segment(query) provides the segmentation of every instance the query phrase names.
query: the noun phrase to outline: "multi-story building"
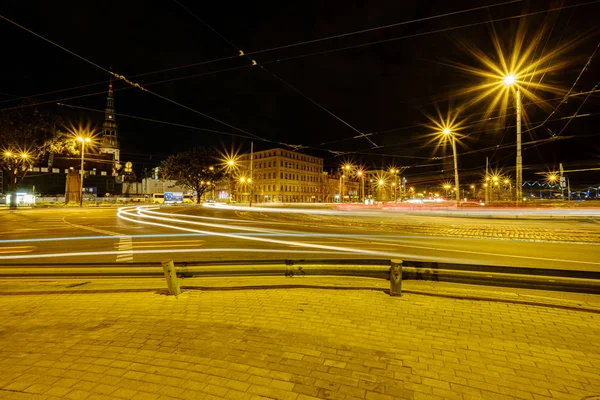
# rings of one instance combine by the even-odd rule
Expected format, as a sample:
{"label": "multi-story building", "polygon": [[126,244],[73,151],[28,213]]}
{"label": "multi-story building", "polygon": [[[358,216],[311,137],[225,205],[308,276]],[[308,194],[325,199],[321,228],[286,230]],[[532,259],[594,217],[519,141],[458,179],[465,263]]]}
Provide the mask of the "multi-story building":
{"label": "multi-story building", "polygon": [[325,181],[323,193],[323,201],[329,203],[347,203],[362,202],[361,193],[360,178],[337,171],[333,171],[329,174],[324,171],[324,179]]}
{"label": "multi-story building", "polygon": [[[239,166],[234,189],[238,201],[248,201],[252,195],[253,202],[321,202],[323,191],[323,159],[293,151],[280,148],[244,154],[240,157],[238,162]],[[250,161],[252,155],[252,177],[250,177]]]}

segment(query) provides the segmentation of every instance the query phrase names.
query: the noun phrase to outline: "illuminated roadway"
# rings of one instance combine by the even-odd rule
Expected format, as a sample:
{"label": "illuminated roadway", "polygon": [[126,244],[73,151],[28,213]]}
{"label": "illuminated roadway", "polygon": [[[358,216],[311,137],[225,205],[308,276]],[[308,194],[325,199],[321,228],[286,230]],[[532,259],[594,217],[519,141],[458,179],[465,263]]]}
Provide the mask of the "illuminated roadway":
{"label": "illuminated roadway", "polygon": [[597,219],[550,219],[541,214],[538,219],[491,218],[470,218],[433,215],[423,215],[373,207],[349,207],[340,211],[324,207],[308,207],[301,209],[266,207],[213,206],[140,206],[109,208],[0,210],[0,265],[31,263],[86,263],[99,262],[114,263],[157,262],[168,257],[178,261],[351,258],[399,258],[415,260],[600,271],[600,224]]}

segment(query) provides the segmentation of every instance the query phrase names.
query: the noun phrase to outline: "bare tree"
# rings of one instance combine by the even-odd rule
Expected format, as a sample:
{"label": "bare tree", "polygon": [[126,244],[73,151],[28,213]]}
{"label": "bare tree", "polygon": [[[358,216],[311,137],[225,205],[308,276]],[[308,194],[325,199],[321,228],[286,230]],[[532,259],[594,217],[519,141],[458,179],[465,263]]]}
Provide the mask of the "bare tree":
{"label": "bare tree", "polygon": [[177,185],[185,185],[191,187],[197,194],[197,203],[200,203],[203,194],[224,176],[225,170],[219,165],[220,161],[214,156],[214,152],[210,152],[203,148],[199,147],[188,151],[169,156],[166,160],[162,162],[160,170],[160,175],[162,179],[176,180]]}

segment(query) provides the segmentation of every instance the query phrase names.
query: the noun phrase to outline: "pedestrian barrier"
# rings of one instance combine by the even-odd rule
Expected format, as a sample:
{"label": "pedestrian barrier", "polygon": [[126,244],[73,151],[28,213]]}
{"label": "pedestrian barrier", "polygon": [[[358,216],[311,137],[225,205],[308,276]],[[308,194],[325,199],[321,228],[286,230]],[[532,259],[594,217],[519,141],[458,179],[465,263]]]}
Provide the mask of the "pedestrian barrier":
{"label": "pedestrian barrier", "polygon": [[172,281],[168,286],[171,293],[178,293],[179,287],[174,287],[183,279],[195,277],[268,276],[283,276],[292,278],[306,276],[352,276],[390,280],[390,294],[394,296],[401,295],[402,280],[422,280],[492,286],[497,286],[596,294],[600,294],[600,272],[574,270],[525,268],[519,267],[426,262],[414,260],[351,259],[296,260],[252,260],[184,262],[174,263],[171,259],[162,262],[163,270],[159,269],[155,262],[141,263],[100,263],[22,264],[0,265],[0,278],[23,278],[132,277],[155,277],[164,276]]}

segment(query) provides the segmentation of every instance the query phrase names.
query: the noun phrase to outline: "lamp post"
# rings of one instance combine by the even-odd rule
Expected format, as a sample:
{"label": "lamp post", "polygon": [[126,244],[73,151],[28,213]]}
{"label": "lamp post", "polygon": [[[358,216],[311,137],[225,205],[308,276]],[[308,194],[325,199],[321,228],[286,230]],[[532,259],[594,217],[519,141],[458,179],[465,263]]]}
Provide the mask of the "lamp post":
{"label": "lamp post", "polygon": [[343,203],[343,196],[344,186],[343,184],[344,174],[341,174],[340,176],[340,180],[339,184],[340,188],[339,189],[340,193],[340,197],[339,202],[342,203]]}
{"label": "lamp post", "polygon": [[235,166],[235,162],[232,158],[226,161],[227,168],[229,171],[229,190],[228,203],[232,204],[233,190],[232,179],[233,179],[232,175],[234,166]]}
{"label": "lamp post", "polygon": [[364,203],[364,197],[365,199],[364,192],[364,174],[362,170],[358,170],[360,171],[357,171],[357,176],[359,177],[360,181],[360,195],[359,195],[361,204],[362,203]]}
{"label": "lamp post", "polygon": [[457,190],[455,191],[456,197],[456,202],[458,207],[460,202],[459,183],[459,177],[458,173],[457,160],[456,143],[455,136],[449,128],[445,128],[443,131],[444,135],[450,138],[450,140],[453,152],[454,163],[454,167],[455,185]]}
{"label": "lamp post", "polygon": [[91,141],[90,137],[77,136],[77,140],[81,142],[82,149],[81,152],[81,156],[80,177],[80,207],[82,207],[83,197],[83,190],[84,168],[84,161],[85,145],[86,143],[90,143]]}
{"label": "lamp post", "polygon": [[448,195],[448,191],[451,187],[452,186],[448,184],[444,184],[446,185],[443,185],[443,189],[445,190],[445,196],[447,199]]}
{"label": "lamp post", "polygon": [[[521,120],[522,116],[521,93],[517,85],[516,88],[515,94],[516,110],[516,174],[515,183],[516,189],[515,193],[516,199],[516,203],[519,204],[522,200],[522,165],[521,142]],[[516,83],[516,78],[514,74],[507,74],[503,80],[505,86],[510,87]]]}
{"label": "lamp post", "polygon": [[[349,177],[350,175],[350,171],[352,168],[353,167],[349,164],[346,164],[342,167],[343,173],[341,177],[342,180],[341,181],[342,188],[341,189],[341,202],[345,201],[344,200],[343,194],[344,190],[344,178]],[[350,203],[351,199],[349,191],[348,190],[349,197],[349,201]]]}
{"label": "lamp post", "polygon": [[393,182],[392,184],[394,196],[394,201],[396,204],[397,200],[397,193],[398,179],[399,169],[395,168],[391,168],[390,171],[390,172],[392,175]]}
{"label": "lamp post", "polygon": [[509,178],[505,178],[503,182],[506,188],[507,185],[509,189],[509,197],[512,198],[512,184],[510,179]]}

